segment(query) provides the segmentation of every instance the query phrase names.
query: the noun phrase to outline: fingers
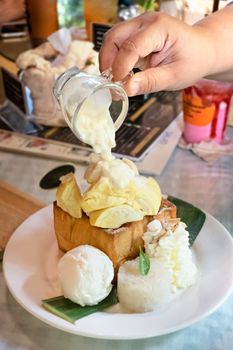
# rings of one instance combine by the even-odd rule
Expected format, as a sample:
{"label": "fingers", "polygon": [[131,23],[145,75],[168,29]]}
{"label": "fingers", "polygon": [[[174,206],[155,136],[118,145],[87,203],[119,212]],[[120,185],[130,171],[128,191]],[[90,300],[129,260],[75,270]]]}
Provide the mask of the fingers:
{"label": "fingers", "polygon": [[127,21],[116,25],[106,33],[99,55],[100,69],[102,71],[111,67],[112,67],[113,75],[115,80],[123,80],[135,66],[135,65],[152,52],[161,50],[166,40],[166,32],[161,24],[161,20],[163,20],[163,16],[153,12],[149,12]]}
{"label": "fingers", "polygon": [[122,44],[119,49],[115,58],[112,65],[112,69],[113,75],[115,80],[121,80],[136,66],[138,62],[147,57],[153,52],[157,52],[163,49],[166,42],[166,35],[165,31],[158,28],[155,29],[155,24],[153,23],[139,29],[134,33],[129,36]]}
{"label": "fingers", "polygon": [[128,95],[131,96],[137,95],[164,90],[174,90],[178,88],[177,83],[177,79],[176,68],[174,64],[169,64],[167,65],[161,66],[153,68],[146,69],[146,70],[135,74],[133,77],[128,80],[124,87]]}
{"label": "fingers", "polygon": [[100,52],[100,69],[103,70],[112,67],[113,78],[117,81],[124,81],[131,70],[135,67],[140,67],[143,71],[137,73],[125,83],[125,89],[129,96],[170,89],[175,89],[180,88],[178,81],[182,83],[182,76],[178,76],[178,72],[183,71],[182,65],[178,67],[177,50],[173,49],[177,44],[177,35],[173,29],[179,22],[174,19],[161,14],[153,13],[146,13],[134,19],[122,23],[112,28],[107,34]]}
{"label": "fingers", "polygon": [[112,28],[105,34],[103,43],[99,53],[99,58],[100,70],[102,71],[112,67],[113,62],[123,42],[134,32],[141,26],[141,20],[136,18],[116,25]]}

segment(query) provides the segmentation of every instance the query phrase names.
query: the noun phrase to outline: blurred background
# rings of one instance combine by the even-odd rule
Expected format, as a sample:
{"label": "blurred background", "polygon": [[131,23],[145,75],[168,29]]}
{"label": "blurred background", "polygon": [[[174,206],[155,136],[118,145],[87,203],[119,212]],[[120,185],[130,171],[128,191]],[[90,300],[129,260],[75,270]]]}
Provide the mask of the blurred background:
{"label": "blurred background", "polygon": [[212,12],[214,4],[220,8],[227,4],[227,0],[218,1],[210,0],[139,0],[135,1],[131,0],[108,0],[104,1],[98,0],[46,0],[42,1],[30,0],[2,0],[0,3],[0,31],[1,39],[13,39],[25,36],[28,31],[34,44],[44,39],[53,32],[62,27],[73,27],[86,28],[88,37],[90,40],[90,24],[94,22],[112,24],[117,22],[137,15],[145,11],[161,11],[180,18],[186,22],[191,24],[202,18]]}

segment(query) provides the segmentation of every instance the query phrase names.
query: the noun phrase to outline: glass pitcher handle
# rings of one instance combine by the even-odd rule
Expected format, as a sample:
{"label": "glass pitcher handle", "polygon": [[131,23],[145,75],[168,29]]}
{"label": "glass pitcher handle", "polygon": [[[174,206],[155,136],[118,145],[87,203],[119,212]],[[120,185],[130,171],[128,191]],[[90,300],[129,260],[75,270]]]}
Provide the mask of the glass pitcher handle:
{"label": "glass pitcher handle", "polygon": [[[106,70],[104,70],[101,74],[101,76],[107,79],[107,80],[112,81],[113,79],[112,69],[110,68]],[[124,79],[120,81],[116,81],[116,83],[118,83],[122,84],[122,85],[126,83],[128,79],[134,75],[133,71],[131,70],[128,74]]]}

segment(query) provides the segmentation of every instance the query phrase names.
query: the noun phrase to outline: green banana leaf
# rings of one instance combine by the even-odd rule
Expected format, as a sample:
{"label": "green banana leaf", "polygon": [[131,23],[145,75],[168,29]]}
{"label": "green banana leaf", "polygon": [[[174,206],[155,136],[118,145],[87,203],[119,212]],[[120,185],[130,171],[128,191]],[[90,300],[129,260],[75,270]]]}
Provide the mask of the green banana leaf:
{"label": "green banana leaf", "polygon": [[49,311],[54,314],[72,323],[83,317],[84,317],[107,308],[117,303],[118,302],[117,297],[116,288],[113,288],[109,295],[106,298],[96,305],[90,306],[81,306],[64,297],[65,296],[60,296],[44,300],[42,300],[42,306]]}
{"label": "green banana leaf", "polygon": [[192,246],[202,227],[205,221],[206,216],[205,213],[198,208],[187,202],[172,196],[168,196],[168,200],[175,204],[177,208],[177,217],[181,219],[187,226],[187,230],[189,231],[189,240],[190,246]]}

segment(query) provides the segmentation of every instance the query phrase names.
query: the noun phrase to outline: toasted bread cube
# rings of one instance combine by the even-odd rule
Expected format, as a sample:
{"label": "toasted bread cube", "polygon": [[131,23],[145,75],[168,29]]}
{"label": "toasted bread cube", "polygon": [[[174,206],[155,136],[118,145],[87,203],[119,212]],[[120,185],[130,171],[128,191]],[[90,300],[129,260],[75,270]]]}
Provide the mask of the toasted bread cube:
{"label": "toasted bread cube", "polygon": [[116,273],[118,271],[119,267],[124,261],[136,258],[139,254],[140,248],[143,248],[144,243],[142,238],[147,229],[147,224],[154,219],[162,220],[166,218],[176,218],[176,206],[167,200],[163,199],[161,205],[158,215],[152,216],[145,216],[142,220],[129,223],[123,225],[117,229],[106,229],[95,227],[90,225],[88,216],[84,215],[80,218],[74,218],[57,206],[56,202],[54,202],[54,226],[59,248],[65,252],[70,250],[78,246],[87,244],[95,247],[106,253],[112,261]]}

